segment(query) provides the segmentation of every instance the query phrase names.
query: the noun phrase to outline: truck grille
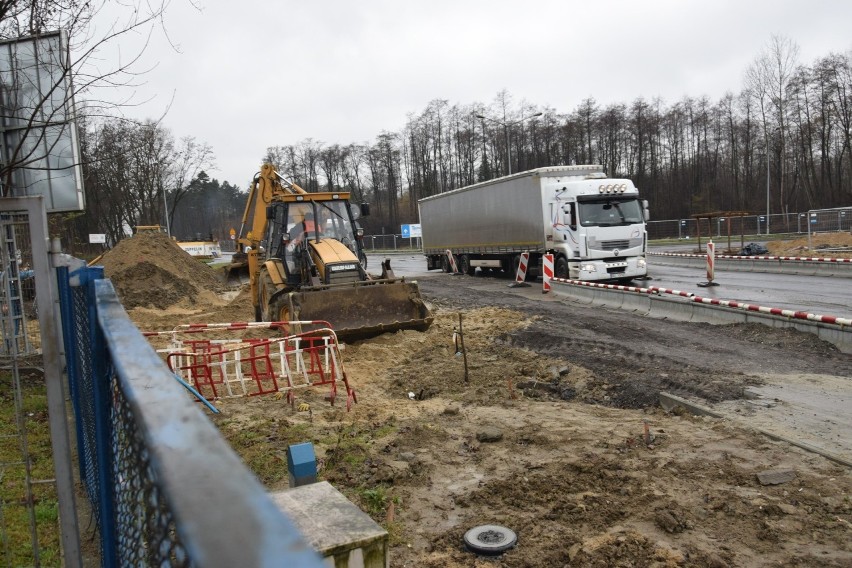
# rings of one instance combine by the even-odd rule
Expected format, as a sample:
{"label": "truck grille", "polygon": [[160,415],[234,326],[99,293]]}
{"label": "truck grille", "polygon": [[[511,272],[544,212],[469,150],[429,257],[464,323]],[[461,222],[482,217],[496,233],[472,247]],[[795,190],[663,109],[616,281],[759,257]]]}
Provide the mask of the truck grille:
{"label": "truck grille", "polygon": [[629,248],[630,244],[629,240],[613,240],[609,241],[599,241],[600,250],[610,251],[618,249],[619,250],[623,250]]}
{"label": "truck grille", "polygon": [[588,240],[588,246],[590,250],[610,252],[615,250],[624,251],[636,247],[641,247],[643,243],[642,237],[628,239],[610,240],[598,240],[595,238],[590,237]]}

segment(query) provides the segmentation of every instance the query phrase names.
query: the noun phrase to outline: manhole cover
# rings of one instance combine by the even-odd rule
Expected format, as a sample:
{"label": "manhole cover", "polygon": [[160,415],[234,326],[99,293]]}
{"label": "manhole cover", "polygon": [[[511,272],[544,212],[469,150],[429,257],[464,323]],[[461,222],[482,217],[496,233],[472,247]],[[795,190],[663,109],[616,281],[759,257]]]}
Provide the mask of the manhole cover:
{"label": "manhole cover", "polygon": [[465,545],[472,551],[482,554],[498,554],[503,552],[514,546],[517,541],[517,536],[515,532],[505,527],[494,525],[483,525],[473,528],[467,531],[464,536]]}

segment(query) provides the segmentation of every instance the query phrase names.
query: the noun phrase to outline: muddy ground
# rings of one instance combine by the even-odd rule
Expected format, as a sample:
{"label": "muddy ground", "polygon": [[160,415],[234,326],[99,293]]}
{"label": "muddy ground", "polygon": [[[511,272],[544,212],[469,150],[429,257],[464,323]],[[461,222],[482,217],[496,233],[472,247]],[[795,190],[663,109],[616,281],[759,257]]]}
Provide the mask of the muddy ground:
{"label": "muddy ground", "polygon": [[[661,390],[699,401],[717,402],[742,398],[745,388],[787,375],[827,376],[841,381],[852,378],[852,358],[808,334],[753,325],[714,326],[654,320],[509,289],[506,280],[438,274],[420,279],[421,290],[436,318],[428,332],[403,331],[344,346],[343,361],[359,400],[348,413],[343,405],[330,406],[324,390],[300,389],[294,406],[275,396],[225,398],[216,402],[223,412],[213,420],[270,490],[286,488],[286,446],[308,440],[315,444],[322,479],[328,480],[388,530],[391,537],[391,566],[625,566],[852,566],[852,477],[849,470],[822,457],[749,431],[737,422],[661,411],[656,398]],[[129,311],[142,330],[167,329],[184,322],[250,321],[254,313],[245,291],[232,301],[217,288],[163,308],[150,302]],[[499,524],[517,532],[519,544],[499,557],[476,556],[461,544],[465,530],[484,524]],[[794,478],[776,485],[761,485],[757,473],[778,469],[793,471]],[[465,354],[452,339],[461,315]],[[137,261],[162,265],[152,252]],[[176,277],[205,288],[181,272]]]}

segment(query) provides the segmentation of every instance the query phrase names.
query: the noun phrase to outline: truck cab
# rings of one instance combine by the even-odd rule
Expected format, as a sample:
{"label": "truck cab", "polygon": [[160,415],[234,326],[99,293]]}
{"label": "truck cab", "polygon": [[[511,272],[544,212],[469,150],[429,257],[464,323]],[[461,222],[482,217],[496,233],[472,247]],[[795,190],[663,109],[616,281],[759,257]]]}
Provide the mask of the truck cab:
{"label": "truck cab", "polygon": [[550,218],[545,225],[547,241],[552,242],[556,257],[554,271],[556,277],[584,280],[617,280],[625,282],[646,275],[647,236],[645,226],[648,215],[646,202],[640,201],[638,191],[630,180],[600,178],[549,184],[553,199],[550,204]]}

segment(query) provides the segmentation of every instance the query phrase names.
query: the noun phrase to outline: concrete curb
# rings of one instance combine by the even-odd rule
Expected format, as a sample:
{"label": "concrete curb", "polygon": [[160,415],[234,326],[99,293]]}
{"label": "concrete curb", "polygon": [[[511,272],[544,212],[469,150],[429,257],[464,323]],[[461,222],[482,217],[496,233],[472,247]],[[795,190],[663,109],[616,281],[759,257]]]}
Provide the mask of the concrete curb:
{"label": "concrete curb", "polygon": [[852,353],[852,327],[789,318],[775,315],[695,302],[687,298],[672,296],[665,296],[603,288],[593,288],[554,281],[552,285],[553,293],[580,303],[616,309],[623,309],[654,318],[707,323],[719,325],[738,323],[758,323],[777,328],[791,328],[816,335],[820,338],[837,346],[839,350],[845,353]]}
{"label": "concrete curb", "polygon": [[749,425],[743,419],[733,419],[701,405],[662,391],[659,394],[659,404],[667,413],[679,406],[682,407],[693,415],[704,416],[728,420],[736,424],[745,426],[749,429],[775,440],[785,442],[802,449],[822,456],[836,463],[852,468],[852,461],[806,442],[773,433],[764,429],[754,427]]}

